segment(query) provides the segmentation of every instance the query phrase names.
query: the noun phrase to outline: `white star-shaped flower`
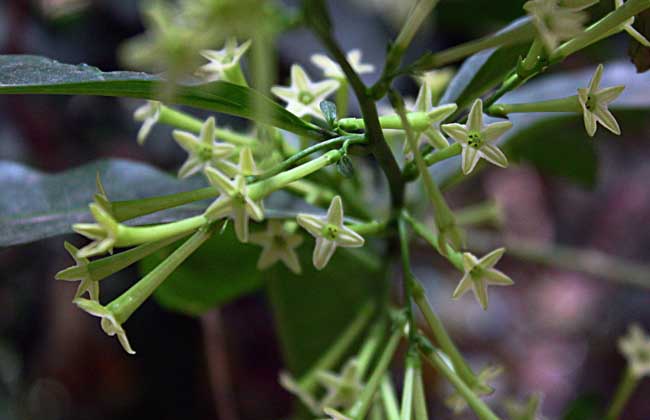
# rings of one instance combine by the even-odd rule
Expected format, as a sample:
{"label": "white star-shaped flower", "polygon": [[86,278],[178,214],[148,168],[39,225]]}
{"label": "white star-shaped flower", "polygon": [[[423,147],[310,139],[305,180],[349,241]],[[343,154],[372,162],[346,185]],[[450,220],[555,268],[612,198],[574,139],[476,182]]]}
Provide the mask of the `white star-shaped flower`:
{"label": "white star-shaped flower", "polygon": [[80,283],[75,294],[75,299],[81,297],[88,291],[91,300],[98,301],[99,297],[99,282],[93,279],[88,269],[89,260],[87,258],[78,256],[79,250],[73,245],[66,241],[65,240],[64,247],[72,257],[74,259],[75,265],[67,268],[58,272],[55,276],[56,280],[75,281],[80,281]]}
{"label": "white star-shaped flower", "polygon": [[117,335],[119,341],[126,352],[130,354],[135,354],[135,351],[131,347],[125,332],[115,314],[106,307],[93,300],[78,298],[72,301],[81,309],[94,316],[101,317],[101,326],[103,330],[107,335],[112,336]]}
{"label": "white star-shaped flower", "polygon": [[162,104],[157,101],[149,101],[135,110],[133,115],[134,121],[143,122],[137,136],[137,141],[141,146],[145,141],[154,125],[159,121],[160,117]]}
{"label": "white star-shaped flower", "polygon": [[347,410],[355,403],[363,389],[363,385],[361,381],[359,367],[357,361],[353,359],[347,362],[339,375],[328,371],[320,371],[316,373],[317,381],[327,390],[320,404],[325,407]]}
{"label": "white star-shaped flower", "polygon": [[597,129],[597,122],[615,134],[620,135],[621,131],[617,121],[608,108],[608,104],[616,99],[623,91],[626,86],[620,85],[603,89],[599,89],[604,67],[599,64],[588,88],[578,88],[578,99],[583,111],[585,128],[589,136],[593,137]]}
{"label": "white star-shaped flower", "polygon": [[299,259],[295,250],[303,241],[303,236],[287,232],[282,221],[276,220],[269,220],[266,231],[250,234],[250,242],[263,247],[263,249],[257,264],[258,269],[263,270],[275,264],[276,262],[281,261],[293,272],[297,274],[301,274],[301,269]]}
{"label": "white star-shaped flower", "polygon": [[465,175],[469,174],[474,168],[480,159],[482,158],[496,165],[504,168],[508,166],[508,160],[501,150],[493,144],[499,137],[512,127],[512,123],[508,121],[496,122],[484,127],[483,120],[483,108],[481,99],[477,99],[474,103],[470,111],[467,124],[463,125],[458,123],[441,125],[442,130],[456,141],[461,144],[462,150],[462,170]]}
{"label": "white star-shaped flower", "polygon": [[[325,77],[340,80],[345,79],[345,75],[339,64],[324,54],[312,54],[311,59],[312,63],[322,69],[323,73]],[[353,49],[348,52],[346,57],[348,62],[355,72],[360,75],[374,72],[375,68],[374,65],[361,62],[362,58],[362,52],[358,49]]]}
{"label": "white star-shaped flower", "polygon": [[[422,133],[418,133],[418,148],[424,141],[428,141],[431,145],[437,149],[446,148],[449,144],[447,140],[440,130],[440,123],[446,119],[457,110],[457,104],[447,104],[434,107],[432,103],[433,99],[430,85],[424,82],[420,88],[414,105],[411,110],[414,112],[427,112],[431,125],[423,132],[424,136],[421,136]],[[405,141],[403,151],[405,154],[412,153],[409,146],[408,141]]]}
{"label": "white star-shaped flower", "polygon": [[478,260],[473,254],[467,252],[463,253],[463,257],[464,275],[452,295],[453,299],[458,299],[469,290],[472,289],[477,300],[483,309],[487,311],[488,303],[487,285],[506,286],[514,284],[511,278],[502,272],[493,268],[498,262],[505,252],[505,248],[500,248],[491,252]]}
{"label": "white star-shaped flower", "polygon": [[199,136],[197,136],[189,132],[178,130],[174,130],[172,134],[176,142],[188,153],[188,157],[179,170],[178,175],[179,178],[186,178],[204,169],[210,165],[216,166],[235,151],[235,146],[229,143],[217,142],[215,139],[215,121],[214,117],[209,117],[203,124]]}
{"label": "white star-shaped flower", "polygon": [[[634,16],[628,20],[622,25],[622,29],[628,33],[634,39],[645,47],[650,48],[650,41],[634,28],[633,25],[635,21],[635,17]],[[624,0],[615,0],[615,8],[617,9],[624,5]]]}
{"label": "white star-shaped flower", "polygon": [[321,217],[309,214],[299,214],[296,222],[316,238],[316,243],[313,255],[313,264],[319,270],[323,269],[327,264],[333,255],[338,246],[345,247],[359,247],[363,246],[365,241],[363,237],[351,229],[345,226],[343,222],[344,218],[342,202],[340,196],[335,196],[330,205],[326,217]]}
{"label": "white star-shaped flower", "polygon": [[91,213],[97,223],[79,223],[72,226],[74,231],[94,241],[77,251],[77,258],[85,258],[112,252],[114,246],[118,236],[119,224],[110,214],[97,203],[91,203],[89,206]]}
{"label": "white star-shaped flower", "polygon": [[629,327],[629,331],[627,335],[619,339],[618,345],[621,352],[627,360],[629,368],[634,376],[638,378],[646,376],[650,377],[650,336],[646,335],[642,328],[638,324],[634,324]]}
{"label": "white star-shaped flower", "polygon": [[247,242],[249,238],[249,228],[248,224],[250,218],[258,222],[264,220],[264,214],[263,207],[260,203],[256,202],[248,196],[248,190],[245,178],[247,174],[253,173],[255,168],[251,167],[252,157],[252,151],[248,148],[243,148],[240,153],[239,165],[242,172],[232,179],[217,169],[210,167],[205,168],[205,173],[210,183],[219,190],[220,195],[206,210],[204,214],[206,218],[211,221],[217,220],[226,217],[230,217],[234,222],[235,232],[238,239],[242,242]]}
{"label": "white star-shaped flower", "polygon": [[538,34],[548,51],[554,50],[561,41],[567,40],[581,33],[584,29],[584,25],[588,19],[588,15],[580,10],[582,10],[595,2],[573,2],[577,4],[573,8],[570,1],[563,2],[559,0],[532,0],[525,3],[523,7],[532,19]]}
{"label": "white star-shaped flower", "polygon": [[300,65],[294,64],[291,68],[291,83],[289,87],[275,86],[271,88],[271,92],[279,98],[287,102],[286,109],[299,117],[303,117],[309,115],[323,119],[324,117],[320,108],[320,103],[339,88],[340,83],[335,80],[325,80],[318,82],[312,82],[309,78],[304,70]]}
{"label": "white star-shaped flower", "polygon": [[198,69],[197,73],[202,76],[208,82],[224,79],[224,73],[239,65],[240,60],[247,51],[251,44],[250,39],[238,46],[236,38],[232,37],[226,40],[224,47],[220,50],[202,50],[200,54],[210,62],[202,66]]}

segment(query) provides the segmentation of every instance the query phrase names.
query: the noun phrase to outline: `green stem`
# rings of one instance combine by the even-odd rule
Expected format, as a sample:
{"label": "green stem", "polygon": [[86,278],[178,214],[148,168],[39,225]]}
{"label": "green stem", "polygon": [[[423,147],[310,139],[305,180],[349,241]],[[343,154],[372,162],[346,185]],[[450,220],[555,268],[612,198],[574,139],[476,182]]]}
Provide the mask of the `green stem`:
{"label": "green stem", "polygon": [[348,112],[349,98],[349,86],[347,81],[345,78],[341,78],[337,80],[339,81],[340,85],[336,93],[336,100],[337,114],[338,118],[342,118],[346,116]]}
{"label": "green stem", "polygon": [[402,326],[395,326],[390,338],[386,344],[378,362],[369,380],[363,390],[359,398],[352,408],[348,411],[348,416],[354,420],[361,420],[365,417],[374,399],[375,394],[384,378],[391,361],[399,343],[402,334],[401,331]]}
{"label": "green stem", "polygon": [[386,322],[382,320],[375,323],[368,335],[357,357],[359,377],[363,378],[373,359],[379,346],[384,338],[386,330]]}
{"label": "green stem", "polygon": [[552,63],[561,61],[570,55],[600,40],[623,24],[629,19],[649,8],[650,8],[650,0],[628,0],[620,7],[611,12],[589,27],[578,36],[566,42],[553,51],[549,58]]}
{"label": "green stem", "polygon": [[400,417],[397,399],[393,385],[389,375],[385,375],[381,383],[380,391],[385,413],[386,413],[387,420],[400,420]]}
{"label": "green stem", "polygon": [[357,233],[363,236],[371,236],[384,234],[387,230],[389,226],[389,222],[390,221],[386,220],[381,222],[377,221],[372,221],[367,223],[363,223],[350,225],[348,227],[353,230]]}
{"label": "green stem", "polygon": [[423,354],[428,362],[441,373],[445,376],[467,403],[480,420],[500,420],[490,409],[468,386],[441,358],[435,351]]}
{"label": "green stem", "polygon": [[144,277],[124,293],[109,304],[106,309],[115,314],[117,322],[121,324],[127,320],[130,316],[162,283],[181,264],[213,234],[214,227],[206,227],[199,230],[171,254],[161,263]]}
{"label": "green stem", "polygon": [[65,269],[56,274],[55,278],[62,280],[70,280],[85,276],[94,281],[100,281],[108,277],[137,262],[162,248],[175,242],[187,234],[187,232],[182,234],[159,241],[140,245],[134,248],[103,258],[93,260],[82,266],[76,266]]}
{"label": "green stem", "polygon": [[208,223],[207,219],[202,215],[197,216],[169,223],[150,226],[128,226],[120,224],[118,230],[117,239],[115,243],[115,247],[125,247],[163,240],[172,237],[196,230]]}
{"label": "green stem", "polygon": [[409,351],[406,362],[406,369],[404,377],[404,383],[402,395],[401,406],[400,420],[411,420],[411,414],[413,406],[413,396],[414,380],[416,367],[419,362],[417,359],[417,353]]}
{"label": "green stem", "polygon": [[328,349],[326,353],[318,359],[312,367],[303,376],[299,381],[299,384],[302,389],[309,393],[313,392],[317,384],[317,371],[330,370],[336,366],[357,338],[370,319],[375,309],[375,304],[370,301],[363,305],[357,316],[348,326],[345,330]]}
{"label": "green stem", "polygon": [[445,256],[459,271],[463,272],[464,269],[462,257],[462,253],[455,250],[447,244],[446,254],[439,249],[439,243],[437,235],[432,232],[428,227],[414,218],[407,212],[403,212],[403,218],[410,223],[415,232],[441,254]]}
{"label": "green stem", "polygon": [[544,46],[542,42],[539,37],[535,37],[531,46],[526,56],[521,63],[518,72],[525,76],[533,72],[538,65],[542,57],[545,52]]}
{"label": "green stem", "polygon": [[344,53],[329,31],[324,30],[321,26],[314,26],[315,32],[341,67],[352,88],[359,103],[363,117],[370,150],[387,178],[391,195],[391,202],[394,209],[401,208],[404,198],[404,183],[401,177],[401,171],[394,156],[383,135],[375,103],[361,79],[348,62]]}
{"label": "green stem", "polygon": [[111,202],[111,212],[117,221],[123,221],[132,219],[159,211],[210,198],[213,198],[219,194],[215,187],[206,187],[200,189],[162,196],[133,200]]}
{"label": "green stem", "polygon": [[569,97],[529,103],[505,104],[495,104],[486,109],[486,113],[493,116],[504,117],[512,113],[546,112],[572,112],[581,113],[582,111],[577,95]]}
{"label": "green stem", "polygon": [[[408,122],[414,130],[418,132],[423,131],[429,127],[431,123],[428,114],[425,112],[409,112],[407,114]],[[359,118],[346,118],[339,120],[338,124],[341,129],[348,131],[357,131],[365,129],[365,123],[363,119]],[[379,117],[379,122],[382,129],[404,129],[404,126],[399,115],[389,115]]]}
{"label": "green stem", "polygon": [[247,178],[247,182],[253,182],[268,178],[278,174],[293,166],[310,155],[319,151],[329,149],[335,146],[341,145],[347,142],[349,144],[359,144],[366,143],[365,135],[351,134],[320,142],[304,149],[294,154],[290,157],[261,175],[251,176]]}
{"label": "green stem", "polygon": [[629,367],[627,367],[618,385],[614,396],[604,420],[618,420],[620,417],[629,399],[639,382],[639,378],[634,375]]}
{"label": "green stem", "polygon": [[417,333],[417,329],[413,314],[413,294],[412,287],[414,276],[411,270],[409,248],[409,238],[405,220],[401,216],[398,220],[398,224],[401,256],[403,281],[404,307],[405,305],[409,331],[409,339],[412,343]]}
{"label": "green stem", "polygon": [[456,220],[459,225],[466,226],[477,225],[487,223],[499,226],[503,223],[504,215],[501,207],[495,200],[488,200],[488,201],[461,209],[456,212]]}
{"label": "green stem", "polygon": [[423,71],[427,71],[436,68],[442,67],[484,50],[497,47],[523,43],[533,38],[535,34],[534,28],[531,22],[527,22],[511,29],[486,36],[482,38],[465,43],[440,52],[426,55],[409,66],[405,70],[399,73],[409,73]]}
{"label": "green stem", "polygon": [[[161,105],[159,122],[165,124],[172,126],[179,129],[195,133],[199,133],[203,125],[203,121],[183,112],[176,110],[165,105]],[[215,133],[216,137],[229,143],[242,146],[255,146],[259,144],[257,139],[243,135],[227,129],[216,128]]]}
{"label": "green stem", "polygon": [[[426,166],[430,166],[439,162],[461,154],[462,150],[460,143],[453,143],[445,148],[434,151],[424,156],[423,157]],[[406,181],[413,181],[419,177],[420,173],[416,164],[416,162],[412,161],[407,163],[404,169],[403,176]]]}
{"label": "green stem", "polygon": [[415,420],[429,420],[427,410],[426,395],[424,389],[423,379],[421,366],[419,363],[414,378],[414,402]]}

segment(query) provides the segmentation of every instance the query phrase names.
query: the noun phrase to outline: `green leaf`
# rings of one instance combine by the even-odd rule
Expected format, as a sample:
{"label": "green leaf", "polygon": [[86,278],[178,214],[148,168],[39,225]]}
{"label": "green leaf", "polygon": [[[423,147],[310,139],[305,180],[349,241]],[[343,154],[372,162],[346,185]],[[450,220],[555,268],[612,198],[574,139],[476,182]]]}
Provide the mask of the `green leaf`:
{"label": "green leaf", "polygon": [[[628,50],[628,54],[638,70],[636,71],[640,73],[650,70],[650,48],[644,46],[635,39],[630,37],[630,44]],[[646,10],[635,17],[634,28],[640,33],[646,37],[646,39],[650,38],[650,10]]]}
{"label": "green leaf", "polygon": [[327,349],[357,314],[367,299],[376,298],[386,284],[386,272],[374,256],[365,255],[361,260],[358,252],[351,252],[345,249],[338,249],[326,268],[321,271],[316,270],[311,263],[311,253],[315,242],[308,240],[300,249],[301,263],[303,271],[302,275],[295,275],[282,266],[276,265],[265,275],[269,297],[272,305],[283,352],[289,369],[296,376],[303,374]]}
{"label": "green leaf", "polygon": [[[216,307],[243,295],[254,292],[262,286],[265,273],[258,271],[255,265],[262,249],[257,246],[241,243],[236,239],[231,223],[222,233],[218,233],[191,256],[156,290],[155,297],[162,306],[168,309],[190,315],[198,316]],[[142,273],[149,272],[165,258],[171,250],[160,252],[143,260],[140,265]]]}
{"label": "green leaf", "polygon": [[[143,73],[133,72],[103,72],[96,68],[84,64],[78,65],[63,64],[45,57],[22,55],[1,55],[0,60],[0,94],[47,94],[88,95],[137,98],[154,100],[159,99],[159,93],[166,89],[165,82],[160,78]],[[272,125],[300,135],[321,137],[322,133],[320,128],[304,121],[291,113],[264,95],[252,89],[222,81],[203,84],[185,84],[174,86],[174,96],[165,102],[229,114]],[[266,110],[262,114],[255,111],[260,108]]]}
{"label": "green leaf", "polygon": [[[0,162],[0,246],[16,245],[70,232],[72,223],[91,221],[88,205],[96,191],[95,177],[98,172],[111,201],[136,199],[185,191],[206,186],[202,177],[194,177],[189,180],[181,181],[146,164],[123,160],[101,160],[57,174],[47,174],[18,163],[4,161]],[[173,220],[199,213],[206,207],[201,203],[194,203],[186,206],[157,213],[138,219],[138,223],[153,223]]]}
{"label": "green leaf", "polygon": [[[503,81],[506,77],[515,67],[520,57],[526,53],[528,46],[528,42],[504,46],[483,51],[472,56],[465,61],[452,80],[440,101],[441,104],[450,103],[456,103],[461,111],[470,106],[473,101],[493,88]],[[502,31],[526,24],[528,19],[518,19]]]}

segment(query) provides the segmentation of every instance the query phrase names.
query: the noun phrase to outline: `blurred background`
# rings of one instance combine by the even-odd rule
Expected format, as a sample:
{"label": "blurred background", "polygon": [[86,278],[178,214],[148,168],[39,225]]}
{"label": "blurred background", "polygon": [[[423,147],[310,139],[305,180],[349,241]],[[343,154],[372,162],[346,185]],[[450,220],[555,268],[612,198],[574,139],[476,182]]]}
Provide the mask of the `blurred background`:
{"label": "blurred background", "polygon": [[[272,314],[263,292],[245,296],[197,318],[166,311],[151,299],[128,323],[128,332],[139,353],[130,357],[98,328],[98,322],[70,304],[76,287],[53,279],[55,273],[72,262],[61,246],[62,238],[56,238],[0,250],[0,419],[78,420],[85,419],[274,419],[288,416],[292,399],[276,382],[283,363]],[[543,412],[550,420],[564,417],[601,408],[614,390],[625,363],[615,344],[633,320],[650,329],[649,291],[593,276],[527,262],[506,256],[499,267],[514,279],[517,287],[491,290],[490,310],[486,314],[468,297],[456,302],[449,299],[458,277],[425,247],[415,253],[417,271],[457,344],[478,367],[494,361],[507,369],[497,382],[497,393],[488,399],[499,410],[496,400],[522,399],[537,391],[544,394]],[[501,231],[506,238],[564,245],[598,251],[645,264],[650,260],[650,121],[645,114],[621,113],[624,136],[615,137],[601,130],[594,142],[597,171],[593,182],[575,183],[564,177],[549,175],[528,164],[514,165],[508,170],[488,169],[450,194],[452,208],[493,198],[502,208],[506,218]],[[143,148],[134,142],[138,125],[132,121],[132,112],[139,102],[96,97],[0,96],[0,159],[20,162],[45,172],[57,172],[107,157],[145,162],[173,173],[185,158],[171,140],[169,128],[157,127]],[[37,54],[68,63],[88,63],[105,71],[122,69],[115,52],[123,41],[143,31],[136,0],[3,0],[0,4],[0,53],[5,54]],[[424,49],[440,50],[496,30],[522,14],[520,0],[443,0],[425,30],[418,37],[407,61]],[[394,35],[410,5],[410,1],[336,0],[330,2],[339,38],[345,49],[362,48],[365,61],[381,65],[387,41]],[[324,50],[307,31],[297,30],[280,38],[279,80],[285,82],[291,62],[301,62],[316,76],[308,56]],[[627,38],[619,35],[566,61],[561,67],[568,71],[615,59],[626,60]],[[432,372],[426,372],[432,419],[473,418],[469,413],[454,418],[441,401],[448,389]],[[624,419],[650,420],[650,381],[645,381],[632,398]],[[110,295],[137,279],[137,269],[121,271],[106,287]],[[416,85],[405,79],[400,87],[414,97]],[[609,1],[591,10],[596,16],[611,8]],[[478,237],[488,243],[496,237],[493,231]],[[577,118],[568,123],[574,130],[582,124]]]}

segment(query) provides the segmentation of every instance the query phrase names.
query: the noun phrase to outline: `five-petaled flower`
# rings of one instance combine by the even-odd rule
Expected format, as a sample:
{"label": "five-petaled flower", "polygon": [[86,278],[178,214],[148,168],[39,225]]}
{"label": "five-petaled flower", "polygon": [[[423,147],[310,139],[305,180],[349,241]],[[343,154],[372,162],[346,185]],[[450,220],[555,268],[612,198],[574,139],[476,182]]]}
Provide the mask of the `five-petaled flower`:
{"label": "five-petaled flower", "polygon": [[[323,54],[312,54],[311,59],[312,63],[322,69],[324,77],[339,80],[345,79],[345,75],[339,64],[337,63],[327,56]],[[362,52],[358,49],[353,49],[348,52],[346,57],[348,62],[354,71],[359,75],[364,74],[372,73],[375,69],[374,65],[361,62],[362,58]]]}
{"label": "five-petaled flower", "polygon": [[251,44],[250,39],[238,46],[236,38],[232,37],[226,40],[224,47],[220,50],[202,50],[200,54],[210,62],[200,67],[197,72],[200,75],[208,82],[227,79],[226,73],[240,64],[239,63],[242,57],[247,51]]}
{"label": "five-petaled flower", "polygon": [[234,222],[235,232],[238,239],[242,242],[247,242],[249,238],[249,218],[259,222],[264,219],[264,212],[261,203],[254,201],[248,194],[248,189],[245,176],[254,172],[254,168],[251,167],[253,160],[250,148],[243,148],[240,153],[239,164],[241,173],[237,175],[232,179],[217,169],[210,167],[205,168],[205,173],[210,183],[219,190],[220,196],[206,210],[204,214],[207,219],[211,221],[217,220],[226,217],[230,217]]}
{"label": "five-petaled flower", "polygon": [[321,217],[309,214],[299,214],[296,222],[316,238],[316,243],[313,255],[313,263],[316,268],[320,270],[324,268],[330,260],[338,246],[345,247],[360,247],[364,245],[364,238],[353,230],[345,226],[343,222],[344,218],[342,201],[340,196],[335,196],[330,205],[326,217]]}
{"label": "five-petaled flower", "polygon": [[642,328],[638,324],[634,324],[629,327],[629,331],[627,335],[619,339],[618,345],[620,350],[626,358],[631,372],[637,379],[646,376],[650,376],[650,336],[646,335]]}
{"label": "five-petaled flower", "polygon": [[324,117],[320,108],[320,104],[340,86],[339,82],[335,80],[325,80],[318,82],[312,82],[300,65],[294,64],[291,68],[291,83],[289,87],[275,86],[271,88],[271,92],[279,98],[287,102],[287,110],[300,117],[310,115],[322,119]]}
{"label": "five-petaled flower", "polygon": [[112,253],[113,248],[117,239],[119,227],[119,223],[104,209],[98,203],[91,203],[89,206],[91,213],[97,223],[82,223],[74,224],[72,228],[76,232],[94,241],[77,251],[77,257],[84,258],[99,255],[106,253]]}
{"label": "five-petaled flower", "polygon": [[502,272],[493,268],[498,262],[505,252],[505,248],[498,248],[478,260],[473,254],[467,252],[463,253],[463,257],[464,275],[452,295],[453,299],[457,299],[470,289],[472,289],[477,300],[483,309],[487,311],[488,305],[487,285],[508,286],[514,284],[511,278]]}
{"label": "five-petaled flower", "polygon": [[146,140],[154,125],[159,121],[161,113],[162,105],[159,101],[148,101],[145,104],[137,108],[134,112],[133,117],[135,121],[142,122],[142,126],[138,132],[137,139],[138,144],[142,145]]}
{"label": "five-petaled flower", "polygon": [[303,237],[298,234],[294,234],[287,231],[283,222],[278,220],[269,220],[266,231],[250,234],[250,242],[264,247],[258,261],[257,268],[263,270],[271,266],[280,260],[293,272],[297,274],[301,273],[300,261],[295,250],[303,241]]}
{"label": "five-petaled flower", "polygon": [[346,410],[350,408],[357,400],[363,388],[361,380],[358,362],[354,358],[345,364],[340,374],[333,373],[328,371],[319,371],[316,375],[317,381],[325,388],[326,392],[320,404],[324,408],[334,408]]}
{"label": "five-petaled flower", "polygon": [[582,10],[596,3],[598,1],[570,0],[532,0],[525,3],[523,7],[526,12],[531,16],[533,23],[541,40],[548,51],[554,50],[560,42],[571,38],[581,33],[584,29],[584,25],[588,19],[588,15]]}
{"label": "five-petaled flower", "polygon": [[64,243],[64,247],[75,261],[75,265],[67,268],[57,273],[55,277],[57,280],[74,281],[80,281],[74,299],[79,298],[88,292],[91,300],[98,301],[99,297],[99,282],[93,279],[88,269],[89,260],[87,258],[78,256],[79,250],[69,242],[65,241]]}
{"label": "five-petaled flower", "polygon": [[474,168],[480,159],[482,158],[496,165],[504,168],[508,166],[508,160],[501,150],[491,143],[497,140],[500,136],[512,127],[512,123],[508,121],[497,122],[484,126],[483,121],[483,108],[481,99],[477,99],[473,104],[470,111],[467,124],[463,125],[458,123],[441,125],[442,130],[456,141],[461,144],[462,150],[462,170],[465,175],[469,174]]}
{"label": "five-petaled flower", "polygon": [[583,112],[585,128],[589,136],[593,137],[597,129],[597,122],[615,134],[620,135],[621,131],[617,121],[608,108],[608,104],[616,99],[623,91],[625,86],[619,85],[603,89],[599,89],[600,84],[603,72],[603,65],[599,64],[588,88],[578,88],[578,100]]}
{"label": "five-petaled flower", "polygon": [[[447,140],[440,130],[440,123],[446,119],[457,110],[457,105],[452,103],[434,107],[431,86],[427,83],[422,83],[417,96],[412,112],[426,112],[431,125],[425,129],[422,133],[418,133],[418,147],[421,146],[423,138],[420,136],[423,132],[424,141],[428,141],[432,146],[438,149],[442,149],[449,145]],[[405,141],[403,152],[406,154],[411,152],[408,141]]]}
{"label": "five-petaled flower", "polygon": [[186,178],[204,169],[209,165],[216,166],[223,162],[232,154],[235,149],[234,145],[228,143],[218,142],[215,139],[215,121],[214,117],[209,117],[203,124],[198,137],[191,133],[179,130],[174,130],[172,134],[176,142],[188,153],[188,157],[179,170],[178,175],[179,178]]}
{"label": "five-petaled flower", "polygon": [[131,347],[125,332],[121,325],[126,320],[119,320],[116,314],[107,307],[100,304],[99,302],[82,298],[76,298],[73,302],[81,309],[90,314],[101,318],[101,326],[103,330],[107,335],[112,336],[117,335],[119,341],[126,352],[130,354],[135,354],[135,351]]}

